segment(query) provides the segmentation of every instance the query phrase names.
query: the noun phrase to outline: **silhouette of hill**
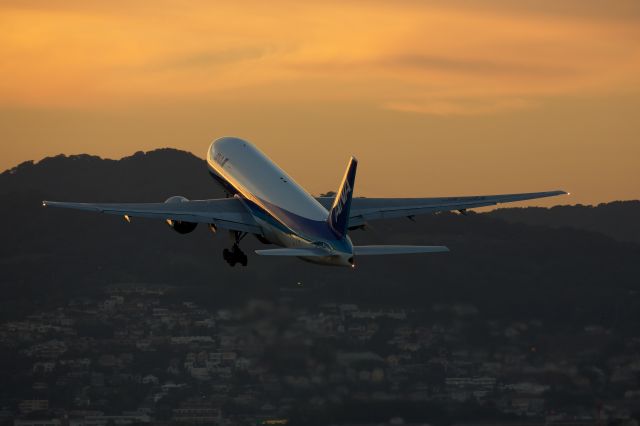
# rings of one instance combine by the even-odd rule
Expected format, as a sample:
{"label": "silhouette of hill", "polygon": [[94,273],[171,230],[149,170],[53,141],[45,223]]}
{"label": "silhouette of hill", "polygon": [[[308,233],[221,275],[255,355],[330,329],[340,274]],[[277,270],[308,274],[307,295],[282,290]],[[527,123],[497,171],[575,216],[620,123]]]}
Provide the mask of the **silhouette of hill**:
{"label": "silhouette of hill", "polygon": [[557,228],[562,227],[569,227],[594,231],[604,234],[621,241],[629,241],[640,243],[640,201],[619,201],[600,204],[596,206],[575,205],[556,206],[549,209],[537,207],[515,208],[501,208],[484,214],[489,216],[513,222]]}
{"label": "silhouette of hill", "polygon": [[[139,219],[130,224],[118,217],[73,211],[41,208],[41,200],[105,201],[161,201],[173,195],[183,195],[191,199],[221,197],[223,193],[207,172],[205,162],[191,154],[170,149],[162,149],[111,161],[88,155],[52,157],[36,163],[28,162],[0,174],[0,218],[2,225],[0,251],[0,316],[85,294],[115,283],[154,283],[174,286],[176,294],[186,292],[213,306],[223,306],[257,298],[295,297],[295,303],[317,303],[322,300],[422,306],[442,302],[469,302],[488,315],[537,316],[567,320],[596,313],[604,323],[635,315],[640,305],[631,295],[640,290],[636,267],[640,261],[640,245],[611,238],[599,218],[609,219],[609,214],[592,214],[591,230],[564,227],[560,219],[540,219],[542,223],[527,224],[501,218],[507,211],[485,214],[443,214],[419,217],[416,223],[404,219],[376,222],[370,230],[353,232],[354,243],[445,244],[453,251],[447,254],[361,258],[355,270],[317,266],[294,259],[275,259],[250,255],[248,268],[230,268],[222,259],[221,251],[231,243],[224,231],[214,236],[202,225],[189,235],[178,235],[160,221]],[[573,211],[565,208],[535,211],[540,217]],[[249,237],[242,242],[247,253],[263,245]],[[614,208],[622,210],[637,208],[634,203],[621,203]],[[575,207],[578,216],[587,207]],[[597,210],[610,208],[598,205]]]}
{"label": "silhouette of hill", "polygon": [[180,191],[190,198],[198,195],[212,197],[221,196],[222,192],[217,186],[211,184],[204,160],[184,151],[166,148],[147,152],[137,152],[131,156],[117,160],[105,159],[89,155],[58,156],[45,158],[36,164],[30,160],[0,174],[0,194],[41,192],[53,199],[76,199],[80,196],[81,201],[95,201],[96,197],[104,201],[157,201],[167,194]]}

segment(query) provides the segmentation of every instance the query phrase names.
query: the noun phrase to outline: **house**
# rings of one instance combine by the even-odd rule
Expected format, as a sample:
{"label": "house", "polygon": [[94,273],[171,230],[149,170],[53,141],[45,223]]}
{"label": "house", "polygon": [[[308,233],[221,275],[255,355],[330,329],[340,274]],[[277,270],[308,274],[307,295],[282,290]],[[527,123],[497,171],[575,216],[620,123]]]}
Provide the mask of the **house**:
{"label": "house", "polygon": [[45,399],[33,399],[29,400],[22,400],[18,405],[19,411],[24,414],[33,412],[37,411],[41,411],[48,410],[49,406],[49,401]]}
{"label": "house", "polygon": [[141,379],[142,384],[150,384],[155,385],[159,384],[159,379],[155,375],[149,374],[148,374]]}

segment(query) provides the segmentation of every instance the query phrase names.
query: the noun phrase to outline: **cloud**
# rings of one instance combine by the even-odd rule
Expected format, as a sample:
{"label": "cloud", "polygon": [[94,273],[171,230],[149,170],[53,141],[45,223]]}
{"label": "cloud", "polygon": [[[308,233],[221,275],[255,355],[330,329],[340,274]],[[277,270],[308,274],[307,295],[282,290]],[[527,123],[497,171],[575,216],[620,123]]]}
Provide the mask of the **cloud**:
{"label": "cloud", "polygon": [[557,65],[550,63],[541,64],[533,62],[501,60],[497,60],[469,57],[450,57],[434,55],[408,54],[409,55],[391,56],[379,62],[382,66],[394,68],[405,68],[429,72],[429,71],[472,75],[478,74],[500,76],[518,75],[535,76],[558,76],[571,78],[576,75],[577,70],[571,66]]}
{"label": "cloud", "polygon": [[174,56],[164,57],[156,63],[152,63],[148,65],[148,69],[155,70],[205,69],[248,61],[254,61],[262,59],[277,52],[279,50],[272,46],[243,46],[245,47],[210,50],[202,50],[188,53],[178,52]]}
{"label": "cloud", "polygon": [[507,99],[485,99],[479,100],[459,99],[445,100],[431,99],[404,101],[393,101],[383,104],[383,108],[395,111],[442,116],[467,116],[484,115],[526,109],[531,107],[536,104],[530,100],[514,98]]}
{"label": "cloud", "polygon": [[243,99],[249,102],[258,94],[265,101],[364,102],[399,111],[421,112],[425,114],[489,114],[530,107],[543,97],[631,91],[640,89],[640,24],[634,3],[626,1],[602,4],[590,0],[583,10],[580,2],[569,0],[560,7],[555,2],[486,0],[378,2],[330,2],[312,3],[285,1],[268,4],[249,0],[245,2],[162,1],[150,7],[143,2],[68,1],[64,2],[9,2],[0,6],[2,73],[0,84],[0,104],[30,106],[115,107],[122,104],[214,98],[221,101]]}

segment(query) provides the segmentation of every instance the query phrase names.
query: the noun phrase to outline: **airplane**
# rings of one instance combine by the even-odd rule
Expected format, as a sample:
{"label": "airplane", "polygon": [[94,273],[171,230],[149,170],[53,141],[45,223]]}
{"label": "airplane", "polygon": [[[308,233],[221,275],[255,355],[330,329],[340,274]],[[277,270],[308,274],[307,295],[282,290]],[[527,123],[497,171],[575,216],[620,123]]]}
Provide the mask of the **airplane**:
{"label": "airplane", "polygon": [[313,197],[254,145],[247,141],[236,137],[222,137],[211,143],[207,152],[206,161],[210,174],[225,190],[227,198],[201,200],[190,200],[182,196],[173,196],[161,203],[87,203],[43,201],[43,206],[75,209],[123,216],[128,221],[133,217],[163,219],[175,231],[181,234],[191,233],[199,223],[206,224],[214,233],[219,229],[227,230],[233,242],[232,249],[223,249],[223,258],[232,267],[237,264],[247,265],[247,256],[240,248],[240,242],[247,235],[252,234],[263,244],[273,244],[280,247],[255,250],[257,255],[295,257],[310,262],[325,265],[355,267],[355,259],[361,256],[447,252],[448,248],[443,246],[373,245],[354,246],[348,234],[350,230],[361,229],[374,220],[403,217],[411,219],[417,215],[447,211],[458,211],[464,215],[469,209],[505,203],[568,194],[560,190],[530,193],[436,198],[365,198],[353,197],[357,163],[356,157],[351,157],[335,197]]}

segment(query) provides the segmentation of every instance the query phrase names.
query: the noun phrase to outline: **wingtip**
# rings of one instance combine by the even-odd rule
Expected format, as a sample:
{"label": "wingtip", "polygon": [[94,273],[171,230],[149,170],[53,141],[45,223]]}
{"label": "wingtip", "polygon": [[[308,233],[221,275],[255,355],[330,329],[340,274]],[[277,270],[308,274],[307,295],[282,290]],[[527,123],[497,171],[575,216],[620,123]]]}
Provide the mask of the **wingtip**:
{"label": "wingtip", "polygon": [[42,207],[47,207],[48,201],[44,200],[42,202]]}

